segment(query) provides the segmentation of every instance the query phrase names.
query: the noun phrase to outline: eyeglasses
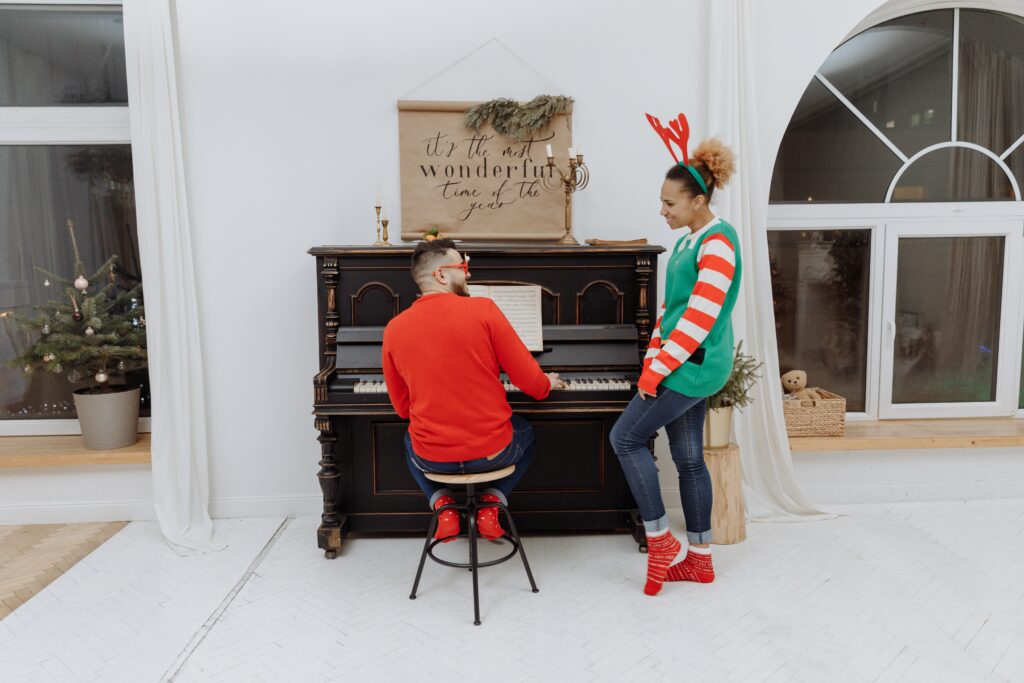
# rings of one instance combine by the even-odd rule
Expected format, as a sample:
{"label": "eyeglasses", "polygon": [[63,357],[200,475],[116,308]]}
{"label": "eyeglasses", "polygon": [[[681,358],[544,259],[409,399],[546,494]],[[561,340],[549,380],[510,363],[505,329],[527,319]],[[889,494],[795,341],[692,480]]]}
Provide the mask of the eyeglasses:
{"label": "eyeglasses", "polygon": [[465,275],[469,276],[469,261],[470,257],[467,253],[461,256],[463,257],[462,263],[440,266],[433,272],[436,277],[442,269],[461,269]]}

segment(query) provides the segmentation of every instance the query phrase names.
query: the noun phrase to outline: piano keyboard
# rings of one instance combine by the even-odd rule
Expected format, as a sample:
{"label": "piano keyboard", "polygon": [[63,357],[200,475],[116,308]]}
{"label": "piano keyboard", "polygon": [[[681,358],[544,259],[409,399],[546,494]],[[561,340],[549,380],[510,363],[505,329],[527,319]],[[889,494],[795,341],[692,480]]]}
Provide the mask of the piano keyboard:
{"label": "piano keyboard", "polygon": [[[570,391],[630,391],[632,384],[624,377],[575,377],[563,379],[565,386],[563,390]],[[362,380],[356,382],[353,386],[354,393],[383,394],[387,393],[385,382],[381,380]],[[521,390],[509,381],[504,381],[503,385],[506,392],[517,392]]]}
{"label": "piano keyboard", "polygon": [[[630,382],[624,378],[619,377],[615,378],[601,377],[585,378],[587,377],[578,377],[574,378],[564,378],[563,381],[565,385],[563,390],[570,391],[613,391],[630,390],[631,386]],[[516,392],[521,390],[510,382],[504,380],[503,384],[506,392]]]}

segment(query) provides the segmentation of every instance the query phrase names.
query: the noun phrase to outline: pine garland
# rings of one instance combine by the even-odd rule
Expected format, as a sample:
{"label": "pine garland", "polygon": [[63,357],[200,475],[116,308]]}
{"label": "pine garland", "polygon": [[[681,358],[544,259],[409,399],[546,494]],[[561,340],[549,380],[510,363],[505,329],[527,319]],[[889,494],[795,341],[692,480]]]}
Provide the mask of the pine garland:
{"label": "pine garland", "polygon": [[479,133],[482,126],[489,123],[497,133],[516,142],[520,142],[530,134],[535,133],[547,127],[556,115],[571,111],[574,99],[570,97],[545,95],[539,95],[526,104],[521,104],[514,100],[504,98],[500,98],[485,102],[467,111],[465,118],[465,126]]}
{"label": "pine garland", "polygon": [[729,379],[720,391],[708,398],[708,409],[715,409],[730,407],[742,408],[751,404],[753,400],[748,391],[761,376],[756,372],[762,367],[764,363],[756,363],[754,357],[742,353],[742,341],[740,341],[735,350],[733,367]]}
{"label": "pine garland", "polygon": [[[97,382],[96,392],[110,392],[109,380],[146,365],[147,356],[142,284],[126,289],[119,286],[115,278],[117,255],[112,255],[88,278],[89,288],[80,292],[74,287],[74,278],[70,279],[37,267],[55,289],[55,298],[43,305],[34,307],[38,315],[32,318],[15,316],[15,320],[26,334],[27,346],[19,356],[9,361],[10,366],[21,367],[27,376],[39,372],[65,376],[71,384],[90,378]],[[75,263],[76,278],[85,273],[75,238],[73,222],[68,221]],[[76,310],[81,314],[79,319],[74,319]],[[95,289],[104,280],[106,285]]]}

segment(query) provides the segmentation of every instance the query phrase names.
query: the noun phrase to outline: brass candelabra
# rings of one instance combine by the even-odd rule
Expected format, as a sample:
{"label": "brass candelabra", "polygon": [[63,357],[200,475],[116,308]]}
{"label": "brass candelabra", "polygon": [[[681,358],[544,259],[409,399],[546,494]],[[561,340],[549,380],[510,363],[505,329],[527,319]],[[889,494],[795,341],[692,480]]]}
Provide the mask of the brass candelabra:
{"label": "brass candelabra", "polygon": [[381,218],[381,205],[375,205],[376,217],[376,240],[373,244],[373,246],[394,246],[389,242],[388,225],[389,221],[388,218]]}
{"label": "brass candelabra", "polygon": [[547,156],[547,167],[558,171],[559,176],[557,180],[552,176],[546,174],[542,178],[542,186],[549,191],[561,187],[565,194],[565,234],[558,240],[557,244],[564,245],[578,245],[577,241],[572,234],[572,193],[585,188],[589,181],[589,171],[584,163],[582,153],[569,157],[569,167],[567,173],[557,167],[553,156]]}

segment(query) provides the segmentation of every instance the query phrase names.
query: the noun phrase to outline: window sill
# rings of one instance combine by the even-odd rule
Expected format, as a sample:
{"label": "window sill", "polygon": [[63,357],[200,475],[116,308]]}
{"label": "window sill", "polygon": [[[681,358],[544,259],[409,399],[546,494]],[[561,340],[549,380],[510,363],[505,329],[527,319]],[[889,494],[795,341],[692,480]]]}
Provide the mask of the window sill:
{"label": "window sill", "polygon": [[977,419],[847,421],[843,437],[794,437],[789,439],[791,451],[799,452],[923,449],[938,448],[976,448],[1024,446],[1024,420],[1013,418],[987,418]]}
{"label": "window sill", "polygon": [[86,449],[80,436],[20,436],[0,437],[0,468],[53,467],[64,467],[88,465],[125,464],[150,464],[150,433],[141,433],[138,441],[131,446],[110,450],[94,450]]}

